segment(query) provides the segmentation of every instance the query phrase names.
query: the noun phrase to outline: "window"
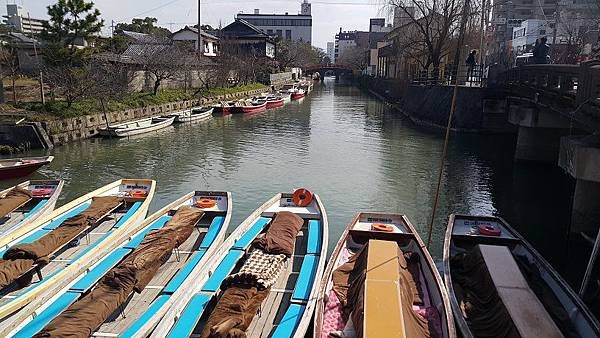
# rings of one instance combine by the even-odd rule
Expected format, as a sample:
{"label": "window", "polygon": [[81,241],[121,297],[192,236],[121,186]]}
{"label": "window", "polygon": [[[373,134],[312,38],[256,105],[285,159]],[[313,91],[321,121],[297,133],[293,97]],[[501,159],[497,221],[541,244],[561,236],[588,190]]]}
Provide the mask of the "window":
{"label": "window", "polygon": [[276,35],[281,38],[283,36],[282,32],[283,31],[279,29],[277,30],[276,31]]}
{"label": "window", "polygon": [[293,39],[292,38],[292,34],[291,30],[286,30],[285,33],[285,38],[289,40]]}
{"label": "window", "polygon": [[273,30],[272,29],[268,29],[267,32],[268,35],[272,35],[273,34]]}

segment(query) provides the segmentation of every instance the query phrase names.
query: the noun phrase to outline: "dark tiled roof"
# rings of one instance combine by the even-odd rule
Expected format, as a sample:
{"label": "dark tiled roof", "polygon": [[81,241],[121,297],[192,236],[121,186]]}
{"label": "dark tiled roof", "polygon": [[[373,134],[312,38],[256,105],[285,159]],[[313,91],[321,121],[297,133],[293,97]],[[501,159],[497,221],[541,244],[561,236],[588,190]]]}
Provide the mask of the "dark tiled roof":
{"label": "dark tiled roof", "polygon": [[127,31],[123,31],[121,34],[131,39],[137,43],[142,44],[169,44],[171,39],[167,38],[153,35],[142,33]]}
{"label": "dark tiled roof", "polygon": [[[185,27],[173,33],[172,35],[176,34],[182,31],[188,30],[192,32],[197,34],[198,30],[197,28],[188,26],[185,26]],[[210,39],[219,40],[219,38],[215,36],[204,31],[202,31],[202,36]]]}

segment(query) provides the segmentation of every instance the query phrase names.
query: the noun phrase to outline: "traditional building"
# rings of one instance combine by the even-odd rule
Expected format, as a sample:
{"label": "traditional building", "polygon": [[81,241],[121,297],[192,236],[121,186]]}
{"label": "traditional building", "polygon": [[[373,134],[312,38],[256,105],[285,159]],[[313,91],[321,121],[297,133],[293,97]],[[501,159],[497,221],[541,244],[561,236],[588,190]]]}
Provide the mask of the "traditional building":
{"label": "traditional building", "polygon": [[[197,28],[193,27],[185,26],[185,27],[176,32],[171,35],[171,40],[178,42],[186,42],[193,46],[194,50],[197,50],[198,36],[198,32]],[[201,34],[202,38],[202,42],[204,46],[204,50],[203,55],[209,57],[214,57],[218,55],[219,51],[219,38],[215,36],[202,31]]]}
{"label": "traditional building", "polygon": [[267,34],[263,32],[257,27],[249,23],[242,19],[236,19],[233,23],[221,29],[220,34],[221,43],[226,44],[231,48],[233,47],[238,48],[241,53],[251,54],[259,56],[263,56],[269,58],[275,58],[276,52],[275,42],[273,38]]}
{"label": "traditional building", "polygon": [[244,20],[256,27],[263,32],[271,36],[276,36],[295,41],[303,41],[308,43],[312,43],[312,27],[311,4],[306,0],[302,2],[300,14],[295,15],[291,15],[287,13],[283,14],[261,14],[259,9],[255,9],[253,14],[240,13],[235,18]]}

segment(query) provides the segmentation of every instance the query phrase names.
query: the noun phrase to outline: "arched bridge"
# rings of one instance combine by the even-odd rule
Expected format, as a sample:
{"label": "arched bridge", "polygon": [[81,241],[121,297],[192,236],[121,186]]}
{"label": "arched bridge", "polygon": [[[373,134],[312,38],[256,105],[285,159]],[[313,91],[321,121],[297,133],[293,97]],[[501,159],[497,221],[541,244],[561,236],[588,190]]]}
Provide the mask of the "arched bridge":
{"label": "arched bridge", "polygon": [[331,64],[327,65],[310,65],[303,68],[304,74],[311,74],[318,73],[324,76],[328,72],[332,72],[337,76],[343,74],[348,74],[352,73],[353,68],[348,65],[344,64]]}

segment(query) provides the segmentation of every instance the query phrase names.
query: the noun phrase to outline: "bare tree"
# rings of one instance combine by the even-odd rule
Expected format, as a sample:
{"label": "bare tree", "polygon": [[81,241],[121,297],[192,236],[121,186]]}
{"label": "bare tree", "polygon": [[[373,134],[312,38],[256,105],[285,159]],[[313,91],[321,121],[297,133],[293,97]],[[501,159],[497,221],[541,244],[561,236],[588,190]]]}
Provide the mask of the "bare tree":
{"label": "bare tree", "polygon": [[343,51],[336,62],[340,64],[348,65],[354,70],[361,71],[368,66],[368,62],[367,53],[369,51],[358,47],[353,48],[348,48]]}
{"label": "bare tree", "polygon": [[[455,32],[462,9],[463,2],[460,0],[387,0],[387,7],[392,11],[399,11],[407,21],[404,28],[409,31],[409,34],[398,33],[396,39],[399,46],[411,46],[408,56],[419,59],[423,69],[427,69],[431,66],[436,69],[439,68],[442,59],[445,55],[449,40]],[[404,53],[403,49],[396,52]]]}
{"label": "bare tree", "polygon": [[16,81],[20,73],[20,69],[19,62],[16,49],[10,44],[5,44],[0,49],[0,62],[1,72],[2,78],[8,78],[11,80],[12,94],[12,99],[14,103],[17,103],[17,96]]}
{"label": "bare tree", "polygon": [[90,88],[90,93],[89,97],[99,100],[108,128],[109,122],[107,114],[109,100],[116,100],[120,99],[127,94],[129,86],[132,80],[130,69],[126,64],[118,62],[111,62],[98,59],[90,60],[90,76],[92,88]]}
{"label": "bare tree", "polygon": [[138,57],[139,62],[143,69],[145,71],[149,73],[153,76],[153,94],[156,95],[160,86],[166,81],[176,79],[180,72],[181,72],[185,54],[176,45],[145,45]]}
{"label": "bare tree", "polygon": [[44,71],[48,83],[53,87],[55,92],[65,99],[67,107],[71,107],[75,101],[88,97],[93,91],[93,86],[94,82],[91,71],[91,64],[88,62],[84,62],[82,66],[78,67],[71,66],[66,64],[50,66],[46,67]]}

